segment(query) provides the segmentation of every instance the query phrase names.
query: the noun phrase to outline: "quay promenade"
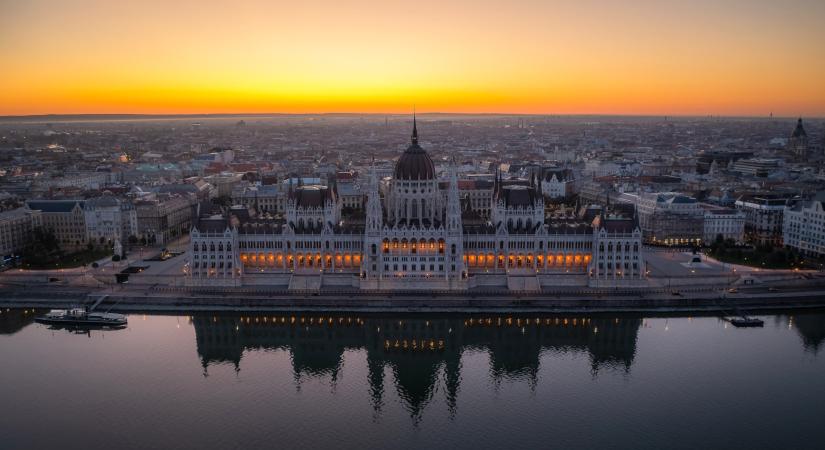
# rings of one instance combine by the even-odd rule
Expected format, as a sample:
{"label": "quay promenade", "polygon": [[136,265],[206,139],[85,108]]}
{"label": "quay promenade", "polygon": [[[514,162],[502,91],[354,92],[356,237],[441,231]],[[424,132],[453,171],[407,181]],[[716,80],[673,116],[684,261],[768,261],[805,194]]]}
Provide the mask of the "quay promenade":
{"label": "quay promenade", "polygon": [[571,288],[539,293],[484,290],[461,293],[451,292],[374,292],[366,293],[343,289],[318,290],[305,292],[262,288],[188,288],[161,286],[113,286],[91,289],[67,286],[2,287],[4,294],[0,300],[0,307],[53,308],[96,305],[97,310],[146,312],[153,311],[339,311],[392,312],[604,312],[612,311],[637,312],[727,312],[735,308],[751,310],[812,308],[825,307],[825,280],[809,280],[806,284],[775,283],[732,290],[717,286],[686,286],[670,289],[663,288],[615,289]]}
{"label": "quay promenade", "polygon": [[303,310],[348,311],[437,311],[448,312],[487,311],[548,312],[587,311],[726,311],[733,308],[754,309],[781,309],[825,307],[825,273],[811,270],[768,270],[723,264],[706,258],[699,264],[692,264],[690,253],[650,251],[647,257],[650,272],[644,282],[622,287],[600,287],[559,283],[541,286],[540,290],[521,290],[500,286],[480,286],[462,291],[448,290],[363,290],[337,282],[335,274],[324,275],[324,283],[306,289],[285,277],[280,285],[208,286],[187,286],[181,272],[183,258],[176,257],[166,261],[135,260],[118,263],[107,262],[99,267],[44,271],[10,270],[0,273],[0,308],[21,307],[54,308],[97,305],[98,310],[138,311]]}

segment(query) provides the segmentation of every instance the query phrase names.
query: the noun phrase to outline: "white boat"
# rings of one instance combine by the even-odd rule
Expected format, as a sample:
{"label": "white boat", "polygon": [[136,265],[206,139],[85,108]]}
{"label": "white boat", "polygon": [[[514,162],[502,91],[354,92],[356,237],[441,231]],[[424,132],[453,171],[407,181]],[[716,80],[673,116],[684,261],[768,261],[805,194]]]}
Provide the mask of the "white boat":
{"label": "white boat", "polygon": [[59,325],[73,325],[96,326],[121,327],[127,325],[127,320],[125,315],[113,313],[107,313],[89,312],[82,308],[74,308],[67,310],[52,310],[48,313],[34,319],[38,322],[46,324]]}

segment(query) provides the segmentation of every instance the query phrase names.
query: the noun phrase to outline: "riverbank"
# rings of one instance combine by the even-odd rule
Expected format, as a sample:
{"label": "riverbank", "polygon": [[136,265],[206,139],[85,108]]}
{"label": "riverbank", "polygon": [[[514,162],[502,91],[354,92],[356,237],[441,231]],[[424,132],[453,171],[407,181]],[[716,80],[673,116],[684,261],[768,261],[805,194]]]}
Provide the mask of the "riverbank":
{"label": "riverbank", "polygon": [[798,309],[825,308],[825,293],[820,289],[783,292],[746,292],[706,291],[649,294],[645,292],[614,294],[554,294],[504,295],[440,294],[418,293],[352,296],[323,293],[260,295],[248,294],[238,295],[227,292],[211,295],[193,294],[187,295],[159,292],[103,291],[85,292],[77,290],[48,292],[28,290],[9,291],[0,301],[0,306],[11,308],[62,308],[82,306],[95,306],[97,310],[127,312],[206,312],[210,311],[261,312],[278,311],[311,312],[374,312],[415,313],[428,312],[451,313],[531,313],[664,312],[710,312],[730,315],[737,311],[789,310]]}

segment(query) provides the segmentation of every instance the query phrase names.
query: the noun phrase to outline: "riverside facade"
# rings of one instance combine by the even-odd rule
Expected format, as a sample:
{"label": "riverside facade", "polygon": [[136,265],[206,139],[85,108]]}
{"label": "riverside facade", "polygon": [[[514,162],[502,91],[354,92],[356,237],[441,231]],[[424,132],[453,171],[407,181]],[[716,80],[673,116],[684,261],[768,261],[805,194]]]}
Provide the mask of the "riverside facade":
{"label": "riverside facade", "polygon": [[192,229],[188,259],[184,268],[189,284],[196,286],[285,285],[297,290],[338,286],[357,287],[367,290],[463,290],[488,287],[522,291],[540,291],[542,286],[575,285],[607,286],[641,284],[645,278],[642,235],[634,209],[593,205],[566,214],[546,216],[541,179],[507,179],[496,173],[488,219],[479,218],[460,197],[456,169],[452,163],[447,170],[446,183],[440,183],[433,160],[419,144],[415,123],[410,146],[398,159],[383,198],[375,168],[371,172],[362,214],[358,217],[342,217],[342,200],[336,184],[289,185],[284,215],[273,215],[254,206],[233,207],[226,213],[201,218]]}

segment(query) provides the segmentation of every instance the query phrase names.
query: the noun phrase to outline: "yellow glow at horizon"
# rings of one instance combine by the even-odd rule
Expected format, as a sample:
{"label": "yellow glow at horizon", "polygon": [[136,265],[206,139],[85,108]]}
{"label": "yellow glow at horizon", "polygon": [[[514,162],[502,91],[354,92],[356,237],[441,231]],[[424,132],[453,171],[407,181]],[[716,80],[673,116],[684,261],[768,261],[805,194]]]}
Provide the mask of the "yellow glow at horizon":
{"label": "yellow glow at horizon", "polygon": [[825,115],[825,58],[821,58],[825,36],[825,2],[812,0],[777,2],[768,0],[595,2],[513,1],[328,1],[308,0],[299,2],[237,1],[114,2],[101,0],[0,0],[0,114],[111,113],[409,112],[413,103],[423,111],[460,112],[669,114]]}

